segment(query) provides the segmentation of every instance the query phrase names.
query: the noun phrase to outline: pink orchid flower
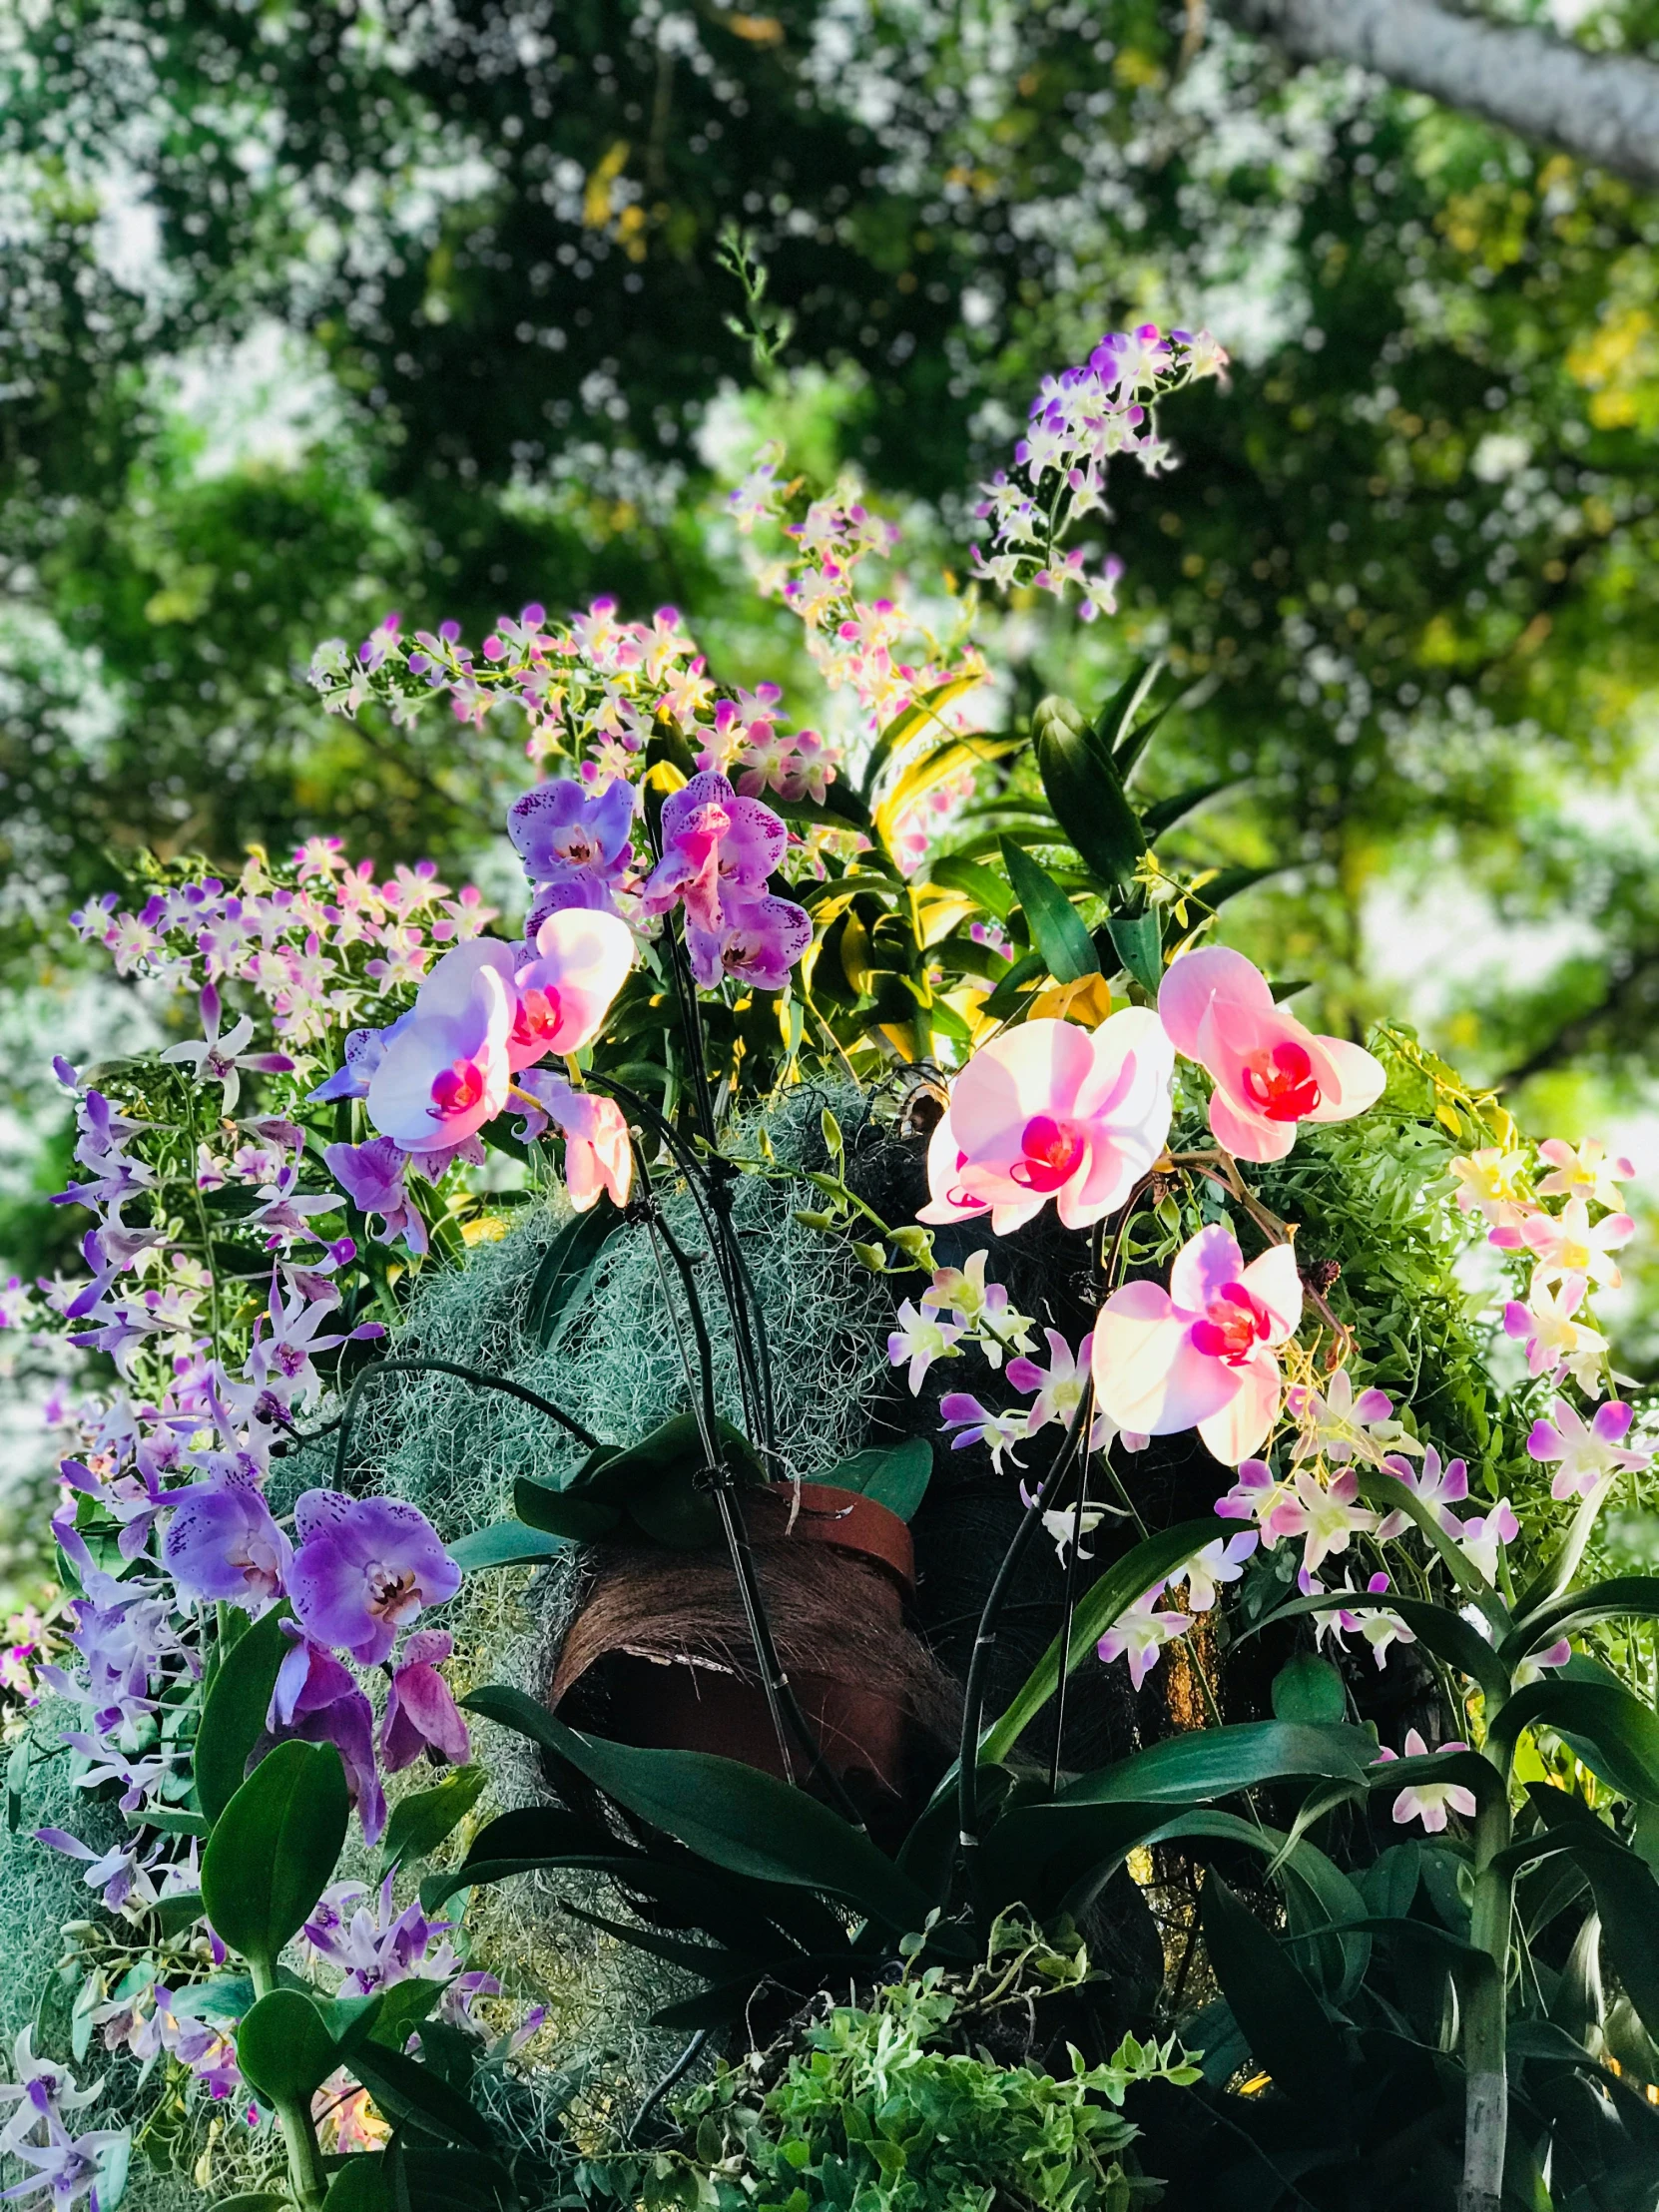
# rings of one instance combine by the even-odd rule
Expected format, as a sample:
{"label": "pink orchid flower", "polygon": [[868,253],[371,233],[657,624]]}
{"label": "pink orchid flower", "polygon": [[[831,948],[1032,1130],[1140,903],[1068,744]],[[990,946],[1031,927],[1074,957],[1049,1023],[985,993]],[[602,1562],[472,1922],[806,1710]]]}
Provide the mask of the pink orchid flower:
{"label": "pink orchid flower", "polygon": [[683,899],[690,924],[711,935],[723,934],[726,926],[721,903],[722,889],[759,897],[784,854],[789,836],[783,820],[757,800],[737,795],[727,777],[711,770],[697,775],[664,802],[660,830],[663,853],[644,885],[642,903],[646,913],[662,913]]}
{"label": "pink orchid flower", "polygon": [[517,1079],[514,1098],[528,1109],[519,1133],[528,1141],[541,1133],[551,1119],[566,1137],[565,1170],[567,1193],[576,1212],[588,1211],[604,1192],[620,1208],[629,1202],[634,1156],[626,1117],[615,1101],[577,1088],[549,1070],[528,1070]]}
{"label": "pink orchid flower", "polygon": [[424,1749],[450,1764],[464,1764],[470,1754],[469,1734],[449,1688],[437,1670],[453,1653],[453,1637],[441,1631],[421,1630],[408,1637],[399,1662],[391,1674],[380,1738],[381,1757],[386,1773],[395,1773],[413,1764]]}
{"label": "pink orchid flower", "polygon": [[1177,1052],[1203,1065],[1215,1084],[1210,1105],[1210,1126],[1219,1144],[1240,1158],[1262,1163],[1285,1157],[1293,1149],[1298,1122],[1349,1120],[1372,1106],[1383,1087],[1384,1070],[1368,1051],[1343,1039],[1316,1035],[1276,1005],[1266,979],[1246,957],[1225,947],[1210,946],[1182,955],[1167,970],[1159,994],[1158,1013]]}
{"label": "pink orchid flower", "polygon": [[1114,1210],[1162,1153],[1168,1135],[1173,1054],[1157,1018],[1147,1009],[1127,1008],[1113,1015],[1092,1033],[1061,1019],[1035,1019],[995,1039],[971,1058],[953,1084],[947,1117],[948,1135],[929,1145],[930,1202],[917,1218],[932,1224],[968,1218],[990,1207],[992,1231],[1004,1236],[1036,1216],[1051,1196],[1066,1228],[1088,1228]]}
{"label": "pink orchid flower", "polygon": [[370,1080],[366,1103],[369,1118],[379,1132],[413,1154],[441,1151],[468,1138],[503,1109],[510,1076],[508,1038],[512,1020],[511,988],[489,958],[490,947],[473,942],[444,955],[421,985],[410,1025],[389,1043]]}
{"label": "pink orchid flower", "polygon": [[1152,1667],[1156,1665],[1164,1645],[1187,1631],[1193,1625],[1192,1616],[1184,1612],[1155,1609],[1165,1586],[1160,1583],[1124,1611],[1113,1625],[1097,1642],[1097,1654],[1104,1664],[1125,1657],[1134,1689],[1139,1690]]}
{"label": "pink orchid flower", "polygon": [[1093,1371],[1099,1404],[1121,1428],[1164,1435],[1196,1426],[1207,1447],[1223,1463],[1237,1466],[1266,1439],[1280,1408],[1281,1374],[1278,1349],[1292,1336],[1302,1317],[1302,1288],[1292,1247],[1275,1246],[1246,1267],[1236,1239],[1221,1225],[1210,1225],[1187,1243],[1172,1265],[1169,1291],[1149,1281],[1126,1284],[1107,1300],[1094,1330]]}
{"label": "pink orchid flower", "polygon": [[1537,1419],[1528,1435],[1527,1450],[1532,1459],[1557,1465],[1550,1492],[1557,1501],[1592,1492],[1598,1484],[1620,1471],[1641,1471],[1650,1464],[1653,1453],[1623,1447],[1634,1413],[1629,1403],[1615,1399],[1600,1405],[1588,1424],[1566,1399],[1558,1398],[1553,1407],[1553,1420]]}
{"label": "pink orchid flower", "polygon": [[1612,1254],[1635,1234],[1635,1220],[1627,1213],[1608,1214],[1593,1226],[1589,1222],[1587,1202],[1581,1196],[1569,1199],[1559,1216],[1537,1213],[1528,1217],[1518,1229],[1496,1228],[1489,1233],[1490,1244],[1509,1251],[1531,1250],[1535,1257],[1532,1284],[1534,1296],[1551,1285],[1584,1276],[1613,1291],[1622,1286],[1622,1276]]}
{"label": "pink orchid flower", "polygon": [[[509,974],[515,1001],[508,1039],[509,1065],[516,1072],[551,1053],[568,1054],[579,1051],[596,1036],[634,964],[634,939],[626,923],[613,913],[570,907],[548,915],[534,937],[536,958]],[[475,943],[445,957],[479,950]]]}
{"label": "pink orchid flower", "polygon": [[[1427,1833],[1442,1833],[1447,1825],[1447,1809],[1473,1819],[1478,1807],[1473,1793],[1461,1785],[1420,1780],[1399,1791],[1392,1809],[1393,1822],[1402,1825],[1419,1819]],[[1416,1729],[1410,1729],[1405,1737],[1405,1757],[1414,1759],[1430,1756],[1428,1748]],[[1438,1753],[1467,1752],[1466,1742],[1450,1741],[1438,1747]],[[1396,1755],[1384,1751],[1383,1758],[1390,1760]]]}

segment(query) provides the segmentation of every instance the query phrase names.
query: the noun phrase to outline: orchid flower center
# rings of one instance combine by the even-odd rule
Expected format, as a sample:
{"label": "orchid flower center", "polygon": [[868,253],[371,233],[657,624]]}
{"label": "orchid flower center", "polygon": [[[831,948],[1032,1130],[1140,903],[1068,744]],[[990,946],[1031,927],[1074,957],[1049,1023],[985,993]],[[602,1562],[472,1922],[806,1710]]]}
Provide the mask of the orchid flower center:
{"label": "orchid flower center", "polygon": [[601,857],[601,847],[590,831],[579,826],[573,826],[556,842],[555,847],[566,862],[580,866],[587,865]]}
{"label": "orchid flower center", "polygon": [[1270,1335],[1270,1322],[1242,1283],[1227,1284],[1207,1303],[1202,1317],[1192,1326],[1191,1341],[1195,1349],[1204,1356],[1218,1359],[1231,1366],[1245,1365],[1258,1345]]}
{"label": "orchid flower center", "polygon": [[1292,1122],[1306,1118],[1319,1108],[1323,1095],[1306,1048],[1293,1040],[1282,1040],[1270,1049],[1255,1053],[1245,1062],[1243,1074],[1245,1094],[1251,1105],[1271,1122]]}
{"label": "orchid flower center", "polygon": [[369,1612],[397,1624],[420,1609],[420,1596],[416,1575],[412,1569],[397,1570],[371,1560],[364,1570]]}
{"label": "orchid flower center", "polygon": [[557,1031],[561,1018],[561,999],[557,989],[519,988],[512,1029],[512,1040],[516,1045],[545,1047]]}
{"label": "orchid flower center", "polygon": [[431,1086],[432,1106],[427,1110],[433,1119],[440,1121],[465,1113],[478,1103],[484,1092],[484,1073],[474,1060],[460,1059],[434,1077]]}
{"label": "orchid flower center", "polygon": [[718,803],[710,802],[694,811],[672,841],[700,871],[717,852],[722,839],[731,827],[730,816]]}
{"label": "orchid flower center", "polygon": [[1077,1123],[1039,1114],[1026,1123],[1021,1139],[1023,1157],[1008,1169],[1012,1181],[1034,1192],[1048,1193],[1057,1190],[1071,1178],[1086,1153],[1086,1137]]}

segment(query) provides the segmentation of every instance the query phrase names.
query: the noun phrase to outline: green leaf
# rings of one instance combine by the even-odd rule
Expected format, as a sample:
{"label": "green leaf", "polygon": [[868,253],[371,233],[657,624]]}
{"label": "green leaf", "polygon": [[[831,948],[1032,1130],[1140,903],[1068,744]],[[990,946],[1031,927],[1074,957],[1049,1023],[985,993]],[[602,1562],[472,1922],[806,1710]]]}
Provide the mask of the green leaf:
{"label": "green leaf", "polygon": [[1528,1798],[1549,1829],[1570,1839],[1569,1847],[1588,1879],[1602,1923],[1603,1952],[1650,2034],[1659,2034],[1659,1886],[1650,1870],[1582,1802],[1546,1785],[1528,1785]]}
{"label": "green leaf", "polygon": [[840,1462],[813,1480],[868,1496],[908,1522],[921,1501],[933,1471],[933,1451],[929,1438],[911,1437],[895,1447],[870,1447]]}
{"label": "green leaf", "polygon": [[216,2201],[214,2212],[295,2212],[291,2200],[275,2192],[244,2192]]}
{"label": "green leaf", "polygon": [[204,1910],[201,1893],[180,1892],[160,1900],[155,1909],[158,1924],[164,1936],[171,1936],[189,1929],[201,1918]]}
{"label": "green leaf", "polygon": [[955,736],[941,720],[942,709],[972,688],[977,679],[959,676],[916,696],[882,731],[873,746],[860,787],[861,799],[868,802],[885,767],[907,743],[931,726],[943,736]]}
{"label": "green leaf", "polygon": [[[1207,1519],[1188,1521],[1145,1540],[1106,1570],[1081,1598],[1074,1614],[1067,1673],[1094,1659],[1094,1646],[1121,1614],[1148,1589],[1209,1543],[1225,1525]],[[1002,1762],[1057,1688],[1060,1670],[1060,1641],[1057,1636],[1006,1710],[981,1739],[980,1762]]]}
{"label": "green leaf", "polygon": [[276,1746],[236,1793],[218,1819],[202,1860],[203,1900],[214,1929],[226,1943],[249,1959],[272,1969],[282,1946],[298,1930],[333,1874],[345,1834],[350,1806],[340,1756],[333,1745],[292,1741]]}
{"label": "green leaf", "polygon": [[1014,896],[1008,885],[992,870],[960,856],[948,855],[933,862],[928,879],[941,889],[953,890],[971,899],[998,921],[1005,921],[1014,903]]}
{"label": "green leaf", "polygon": [[1329,2114],[1346,2104],[1348,2081],[1341,2036],[1312,1986],[1272,1934],[1256,1921],[1212,1868],[1207,1874],[1201,1899],[1201,1923],[1210,1963],[1256,2059],[1285,2093],[1314,2110]]}
{"label": "green leaf", "polygon": [[1106,926],[1113,951],[1127,973],[1151,995],[1156,996],[1163,974],[1161,917],[1156,909],[1150,908],[1141,914],[1109,917]]}
{"label": "green leaf", "polygon": [[1295,1655],[1281,1670],[1271,1685],[1271,1700],[1274,1716],[1283,1721],[1325,1725],[1340,1724],[1347,1712],[1347,1695],[1341,1672],[1330,1662],[1309,1652]]}
{"label": "green leaf", "polygon": [[381,1876],[397,1864],[429,1856],[453,1831],[478,1800],[489,1780],[486,1768],[473,1763],[453,1770],[434,1787],[405,1796],[392,1809],[382,1843]]}
{"label": "green leaf", "polygon": [[518,1520],[534,1530],[558,1537],[564,1542],[588,1543],[603,1541],[615,1535],[626,1517],[620,1507],[591,1499],[525,1476],[518,1476],[514,1485],[514,1507]]}
{"label": "green leaf", "polygon": [[243,1784],[248,1762],[264,1729],[281,1661],[291,1647],[281,1633],[280,1624],[286,1605],[270,1611],[240,1638],[221,1664],[205,1702],[195,1750],[194,1774],[198,1797],[208,1821],[216,1822]]}
{"label": "green leaf", "polygon": [[307,2105],[312,2093],[340,2061],[337,2047],[311,1998],[291,1989],[277,1987],[260,1999],[242,2022],[236,2037],[239,2064],[257,2092],[270,2104]]}
{"label": "green leaf", "polygon": [[463,1700],[467,1709],[531,1737],[559,1754],[627,1810],[681,1841],[701,1857],[744,1876],[822,1891],[902,1933],[921,1927],[932,1901],[863,1835],[819,1801],[757,1770],[711,1754],[643,1749],[589,1737],[567,1728],[519,1690],[491,1685]]}
{"label": "green leaf", "polygon": [[1443,1606],[1389,1592],[1351,1591],[1327,1592],[1280,1606],[1247,1635],[1259,1634],[1270,1624],[1337,1609],[1389,1611],[1397,1614],[1423,1646],[1477,1683],[1499,1702],[1509,1694],[1510,1673],[1501,1656],[1467,1621]]}
{"label": "green leaf", "polygon": [[1166,667],[1162,656],[1154,656],[1136,665],[1096,718],[1095,731],[1110,749],[1125,784],[1144,751],[1149,733],[1169,710],[1169,705],[1156,711],[1153,716],[1137,724],[1137,719]]}
{"label": "green leaf", "polygon": [[[1120,1802],[1187,1803],[1222,1798],[1259,1785],[1312,1777],[1365,1781],[1378,1747],[1370,1731],[1353,1726],[1321,1726],[1277,1720],[1229,1725],[1181,1734],[1074,1782],[1055,1801],[1058,1806]],[[1388,1775],[1403,1770],[1390,1765]]]}
{"label": "green leaf", "polygon": [[602,1196],[598,1204],[563,1226],[554,1237],[533,1276],[526,1302],[526,1334],[544,1350],[553,1345],[567,1316],[572,1316],[592,1283],[606,1244],[621,1224],[620,1216],[609,1199]]}
{"label": "green leaf", "polygon": [[1659,1576],[1624,1576],[1610,1579],[1558,1597],[1538,1610],[1503,1644],[1503,1656],[1511,1665],[1530,1652],[1547,1646],[1560,1637],[1599,1620],[1630,1616],[1659,1616]]}
{"label": "green leaf", "polygon": [[1002,1020],[1016,1012],[1025,1000],[1027,985],[1036,983],[1047,970],[1041,953],[1026,953],[1015,959],[1000,978],[980,1009],[983,1016],[993,1020]]}
{"label": "green leaf", "polygon": [[1099,970],[1099,961],[1087,929],[1074,906],[1044,869],[1015,843],[1005,837],[1000,840],[1004,865],[1027,921],[1034,944],[1051,975],[1060,983],[1076,981]]}
{"label": "green leaf", "polygon": [[397,2212],[395,2197],[384,2170],[383,2153],[355,2153],[346,2158],[333,2175],[323,2202],[322,2212]]}
{"label": "green leaf", "polygon": [[1148,843],[1127,795],[1109,740],[1098,732],[1039,706],[1033,724],[1037,763],[1047,798],[1060,828],[1103,887],[1126,885],[1132,880]]}
{"label": "green leaf", "polygon": [[1490,1725],[1494,1741],[1512,1746],[1525,1727],[1542,1725],[1567,1739],[1578,1757],[1601,1779],[1635,1801],[1659,1802],[1659,1715],[1615,1683],[1555,1679],[1529,1684],[1501,1707]]}
{"label": "green leaf", "polygon": [[456,1565],[468,1574],[492,1568],[543,1563],[567,1550],[569,1539],[548,1531],[532,1528],[516,1517],[486,1526],[450,1544],[447,1548]]}
{"label": "green leaf", "polygon": [[431,2069],[370,2040],[353,2049],[351,2068],[385,2118],[400,2127],[409,2126],[436,2140],[487,2152],[494,2146],[491,2127],[465,2098]]}
{"label": "green leaf", "polygon": [[1230,777],[1206,782],[1186,789],[1164,800],[1152,803],[1140,809],[1141,828],[1149,842],[1155,841],[1160,834],[1176,826],[1214,797],[1233,787],[1238,780]]}

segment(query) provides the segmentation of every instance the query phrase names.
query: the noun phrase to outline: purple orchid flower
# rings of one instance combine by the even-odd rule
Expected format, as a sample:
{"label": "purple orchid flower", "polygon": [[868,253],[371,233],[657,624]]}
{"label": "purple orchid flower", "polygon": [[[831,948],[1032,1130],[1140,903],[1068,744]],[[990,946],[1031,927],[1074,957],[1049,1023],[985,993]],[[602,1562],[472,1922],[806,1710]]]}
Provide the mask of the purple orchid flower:
{"label": "purple orchid flower", "polygon": [[291,1545],[276,1525],[262,1495],[251,1485],[231,1480],[205,1484],[184,1493],[162,1543],[163,1560],[182,1592],[203,1601],[233,1602],[258,1616],[281,1593],[292,1562]]}
{"label": "purple orchid flower", "polygon": [[281,1662],[267,1719],[268,1734],[279,1740],[291,1737],[312,1743],[331,1742],[340,1754],[349,1797],[356,1808],[365,1843],[374,1844],[383,1830],[387,1813],[375,1762],[372,1707],[350,1672],[330,1653],[308,1638],[296,1623],[283,1620],[280,1630],[292,1646]]}
{"label": "purple orchid flower", "polygon": [[784,988],[794,965],[812,941],[814,924],[808,912],[796,903],[768,894],[740,902],[736,894],[723,888],[719,901],[723,925],[711,933],[694,920],[688,905],[686,937],[694,976],[701,987],[713,987],[727,974],[752,987],[773,990]]}
{"label": "purple orchid flower", "polygon": [[710,770],[697,775],[665,801],[660,824],[663,854],[644,884],[643,902],[646,913],[661,914],[683,900],[690,925],[710,936],[723,936],[732,924],[722,907],[722,892],[759,898],[787,848],[788,833],[784,821],[758,800],[738,797],[727,777]]}
{"label": "purple orchid flower", "polygon": [[388,1045],[406,1030],[414,1017],[412,1009],[384,1028],[365,1028],[352,1031],[346,1036],[342,1066],[306,1095],[309,1103],[329,1103],[366,1097],[371,1079],[378,1068]]}
{"label": "purple orchid flower", "polygon": [[242,1071],[276,1073],[292,1071],[294,1061],[281,1052],[248,1052],[246,1048],[254,1033],[253,1019],[245,1015],[222,1037],[220,1031],[222,1004],[217,988],[211,982],[202,991],[200,1001],[204,1030],[203,1040],[180,1043],[166,1048],[158,1055],[164,1063],[190,1062],[199,1082],[218,1082],[224,1087],[224,1112],[232,1113],[239,1097]]}
{"label": "purple orchid flower", "polygon": [[547,782],[522,795],[507,812],[507,832],[536,891],[538,921],[554,910],[579,906],[614,911],[613,894],[634,859],[630,838],[637,797],[634,787],[618,777],[597,797],[590,797],[576,780],[567,778]]}
{"label": "purple orchid flower", "polygon": [[361,1145],[337,1144],[324,1147],[322,1158],[345,1196],[363,1213],[381,1216],[381,1228],[373,1234],[375,1241],[389,1244],[400,1236],[412,1253],[424,1254],[428,1244],[425,1219],[409,1197],[404,1180],[407,1155],[388,1138],[375,1138]]}
{"label": "purple orchid flower", "polygon": [[453,1653],[453,1637],[439,1631],[418,1631],[407,1640],[400,1663],[391,1673],[388,1700],[380,1737],[380,1753],[386,1772],[393,1773],[412,1765],[424,1749],[436,1760],[463,1765],[470,1754],[470,1737],[447,1684],[437,1670]]}
{"label": "purple orchid flower", "polygon": [[355,1499],[315,1488],[302,1494],[295,1505],[294,1525],[301,1544],[288,1577],[289,1597],[305,1630],[326,1646],[344,1648],[361,1665],[378,1665],[390,1655],[398,1632],[426,1607],[446,1601],[458,1591],[462,1575],[422,1513],[406,1501],[382,1497]]}

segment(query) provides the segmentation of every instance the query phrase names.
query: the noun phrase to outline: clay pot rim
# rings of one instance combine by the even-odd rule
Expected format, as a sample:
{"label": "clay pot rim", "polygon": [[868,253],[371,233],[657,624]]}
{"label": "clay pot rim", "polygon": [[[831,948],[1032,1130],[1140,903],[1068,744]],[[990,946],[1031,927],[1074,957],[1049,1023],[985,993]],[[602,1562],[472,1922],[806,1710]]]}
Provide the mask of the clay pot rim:
{"label": "clay pot rim", "polygon": [[795,1514],[791,1537],[802,1537],[850,1552],[885,1570],[909,1597],[915,1595],[914,1543],[907,1523],[879,1500],[828,1483],[806,1479],[799,1484],[800,1510],[795,1512],[798,1485],[788,1482],[771,1484],[751,1495],[773,1497]]}

